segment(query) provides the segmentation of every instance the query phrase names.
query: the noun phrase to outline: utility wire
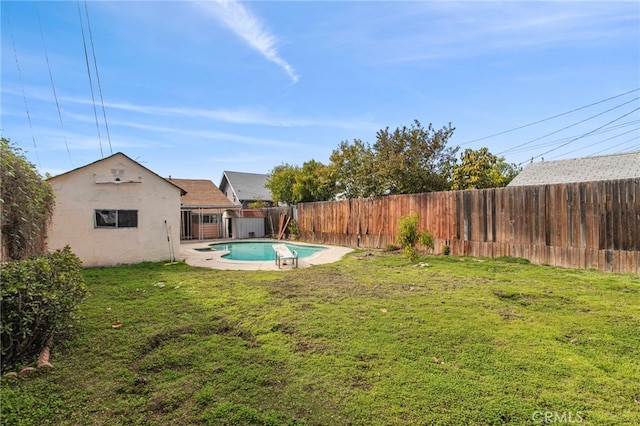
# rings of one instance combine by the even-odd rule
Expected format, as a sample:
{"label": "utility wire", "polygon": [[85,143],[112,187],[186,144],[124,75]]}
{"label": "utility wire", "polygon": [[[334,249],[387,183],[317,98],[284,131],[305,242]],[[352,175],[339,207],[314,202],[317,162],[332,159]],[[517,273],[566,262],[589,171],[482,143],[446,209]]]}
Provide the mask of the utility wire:
{"label": "utility wire", "polygon": [[91,27],[89,18],[89,14],[87,0],[85,0],[85,12],[87,20],[87,23],[92,52],[96,77],[96,79],[98,86],[100,98],[106,131],[109,145],[110,153],[113,154],[113,152],[109,130],[104,102],[98,70],[97,58],[96,57],[94,44],[93,40]]}
{"label": "utility wire", "polygon": [[[535,150],[539,148],[545,147],[552,146],[556,144],[561,143],[576,137],[576,134],[571,136],[565,137],[560,139],[556,139],[552,141],[546,142],[517,149],[516,148],[508,150],[512,153],[516,153],[530,151]],[[603,133],[610,132],[621,128],[640,123],[640,120],[634,120],[629,122],[628,122],[592,133],[592,137],[593,136]]]}
{"label": "utility wire", "polygon": [[[591,157],[597,155],[597,154],[605,152],[613,148],[620,146],[637,139],[637,137],[632,137],[634,138],[628,139],[625,141],[612,146],[608,147],[605,149],[592,154],[587,157]],[[630,150],[622,150],[624,151],[619,151],[616,153],[627,152],[632,152],[636,150],[634,150],[628,151]]]}
{"label": "utility wire", "polygon": [[508,133],[528,127],[547,121],[584,109],[588,108],[595,105],[620,97],[624,96],[633,92],[640,91],[640,87],[627,92],[602,100],[594,103],[565,112],[527,124],[487,136],[468,141],[458,145],[462,146],[487,139]]}
{"label": "utility wire", "polygon": [[[635,128],[608,138],[602,140],[598,140],[597,142],[584,146],[581,147],[580,150],[584,150],[584,149],[592,147],[592,146],[602,144],[602,143],[622,136],[636,131],[640,130],[640,126]],[[555,157],[549,158],[552,159],[558,158],[577,151],[578,150],[575,150]],[[634,138],[626,140],[624,143],[628,142],[634,139],[638,138],[638,136],[635,136]],[[611,148],[611,147],[608,148],[604,150],[607,150]],[[617,146],[619,145],[615,145],[613,147]]]}
{"label": "utility wire", "polygon": [[82,36],[84,49],[86,66],[88,75],[90,88],[95,119],[101,155],[101,158],[104,158],[104,155],[102,145],[97,113],[96,109],[94,93],[88,54],[87,49],[86,40],[85,36],[81,10],[79,0],[77,0],[78,11],[80,20]]}
{"label": "utility wire", "polygon": [[640,96],[626,102],[594,115],[582,120],[560,129],[555,131],[531,140],[515,146],[503,151],[496,154],[499,155],[510,152],[515,149],[527,145],[531,143],[560,132],[592,119],[605,114],[613,110],[640,99]]}
{"label": "utility wire", "polygon": [[42,26],[38,7],[36,2],[36,9],[39,27],[44,50],[49,75],[54,98],[57,109],[60,125],[63,131],[63,136],[66,149],[72,168],[74,168],[74,164],[71,156],[65,132],[60,108],[56,91],[54,81],[52,74],[45,41],[42,29]]}
{"label": "utility wire", "polygon": [[[558,146],[550,150],[544,152],[538,155],[531,158],[531,160],[541,157],[562,147],[567,145],[591,134],[631,114],[635,112],[640,110],[640,107],[639,107],[601,126],[595,129],[580,136]],[[518,164],[518,165],[522,165],[528,161],[525,161]]]}
{"label": "utility wire", "polygon": [[7,13],[7,19],[9,31],[11,39],[16,65],[17,70],[22,92],[26,113],[27,119],[30,129],[33,143],[39,168],[42,169],[35,137],[29,110],[27,99],[25,91],[16,48],[10,19]]}

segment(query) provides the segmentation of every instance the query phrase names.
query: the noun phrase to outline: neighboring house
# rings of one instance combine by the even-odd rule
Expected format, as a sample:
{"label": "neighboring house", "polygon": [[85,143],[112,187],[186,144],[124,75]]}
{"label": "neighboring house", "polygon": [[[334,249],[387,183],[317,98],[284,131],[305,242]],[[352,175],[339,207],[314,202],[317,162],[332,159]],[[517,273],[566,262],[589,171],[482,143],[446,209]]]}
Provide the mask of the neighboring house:
{"label": "neighboring house", "polygon": [[180,238],[187,240],[195,239],[200,240],[206,239],[227,238],[233,235],[233,224],[231,218],[236,217],[240,208],[227,199],[224,195],[212,181],[199,179],[177,179],[169,177],[169,181],[183,189],[187,193],[181,197],[181,215]]}
{"label": "neighboring house", "polygon": [[180,198],[184,191],[179,187],[163,178],[121,153],[117,153],[108,157],[48,179],[55,193],[55,206],[49,227],[47,245],[50,251],[69,245],[74,253],[78,255],[85,266],[104,266],[135,263],[146,261],[161,261],[176,257],[179,250]]}
{"label": "neighboring house", "polygon": [[519,186],[543,185],[625,179],[640,178],[640,151],[625,153],[572,159],[553,161],[544,161],[529,164],[509,183],[508,187]]}
{"label": "neighboring house", "polygon": [[265,202],[267,207],[271,207],[275,204],[272,202],[270,190],[265,187],[268,175],[264,174],[247,173],[241,172],[224,171],[219,187],[223,194],[233,203],[244,208],[248,208],[251,203],[259,200]]}

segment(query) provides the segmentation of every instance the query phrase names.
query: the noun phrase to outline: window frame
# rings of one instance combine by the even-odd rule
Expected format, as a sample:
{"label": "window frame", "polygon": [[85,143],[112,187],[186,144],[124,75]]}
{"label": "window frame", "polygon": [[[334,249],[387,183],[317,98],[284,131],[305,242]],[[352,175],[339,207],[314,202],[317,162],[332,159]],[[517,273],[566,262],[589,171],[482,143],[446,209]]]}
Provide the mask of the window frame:
{"label": "window frame", "polygon": [[94,221],[94,229],[109,229],[132,228],[138,228],[139,217],[138,210],[130,209],[94,209],[93,219]]}
{"label": "window frame", "polygon": [[210,213],[208,214],[203,214],[203,219],[202,223],[205,224],[220,224],[219,215],[215,213]]}

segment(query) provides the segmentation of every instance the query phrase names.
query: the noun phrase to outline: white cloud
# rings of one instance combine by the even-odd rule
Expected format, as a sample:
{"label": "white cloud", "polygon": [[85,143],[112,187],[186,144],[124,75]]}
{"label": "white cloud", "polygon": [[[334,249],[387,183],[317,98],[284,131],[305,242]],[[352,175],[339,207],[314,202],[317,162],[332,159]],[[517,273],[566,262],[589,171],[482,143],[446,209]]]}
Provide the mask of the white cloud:
{"label": "white cloud", "polygon": [[278,65],[287,73],[294,83],[298,81],[299,77],[292,66],[280,56],[276,47],[277,41],[276,37],[265,28],[259,17],[255,15],[247,8],[236,0],[219,0],[215,2],[199,3],[201,7],[216,18],[220,23],[228,28],[236,35],[246,42],[249,46],[256,50],[268,60]]}
{"label": "white cloud", "polygon": [[638,9],[630,2],[593,2],[573,1],[561,2],[531,1],[527,2],[515,1],[485,2],[464,1],[455,2],[354,2],[354,10],[344,14],[343,22],[336,24],[337,31],[333,35],[334,48],[352,52],[364,61],[383,65],[407,62],[422,62],[426,64],[439,64],[444,60],[508,53],[515,51],[576,46],[607,42],[637,33]]}
{"label": "white cloud", "polygon": [[[160,106],[144,105],[127,102],[107,102],[103,103],[109,114],[115,114],[119,111],[150,116],[201,118],[227,123],[257,125],[273,127],[332,127],[346,129],[355,129],[378,130],[381,126],[367,118],[356,117],[326,118],[292,118],[285,115],[279,115],[273,111],[267,111],[259,109],[213,109],[176,106]],[[96,117],[86,111],[78,111],[72,106],[77,105],[91,106],[95,103],[88,97],[69,96],[59,92],[58,99],[63,108],[63,117],[81,121],[94,122]],[[53,109],[53,100],[46,88],[35,86],[24,87],[30,99],[49,103]],[[22,93],[16,86],[5,85],[0,92],[6,99],[14,97],[18,99],[22,97]],[[3,105],[3,116],[22,116],[18,109],[14,110]],[[81,120],[81,117],[86,116],[86,120]],[[113,116],[108,120],[111,124]],[[19,103],[17,108],[22,107]]]}

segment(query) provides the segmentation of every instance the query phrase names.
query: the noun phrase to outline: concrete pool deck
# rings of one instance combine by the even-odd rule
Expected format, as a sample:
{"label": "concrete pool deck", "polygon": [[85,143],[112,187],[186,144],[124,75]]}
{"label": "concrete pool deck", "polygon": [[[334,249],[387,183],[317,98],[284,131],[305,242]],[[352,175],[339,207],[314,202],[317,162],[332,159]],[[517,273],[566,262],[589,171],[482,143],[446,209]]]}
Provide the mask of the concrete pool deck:
{"label": "concrete pool deck", "polygon": [[[191,266],[215,269],[234,270],[290,270],[296,268],[291,263],[284,265],[279,269],[274,260],[264,261],[245,261],[229,260],[222,258],[226,251],[200,251],[196,249],[205,248],[214,243],[235,242],[264,242],[283,243],[284,241],[265,239],[252,239],[250,240],[217,240],[197,241],[193,242],[189,241],[182,241],[180,245],[180,254],[179,259],[184,261]],[[309,257],[298,259],[298,268],[305,268],[310,266],[335,262],[341,259],[345,255],[354,250],[352,248],[337,246],[332,246],[321,244],[322,247],[328,248],[318,252]],[[315,246],[317,244],[311,244],[289,241],[294,244]]]}

